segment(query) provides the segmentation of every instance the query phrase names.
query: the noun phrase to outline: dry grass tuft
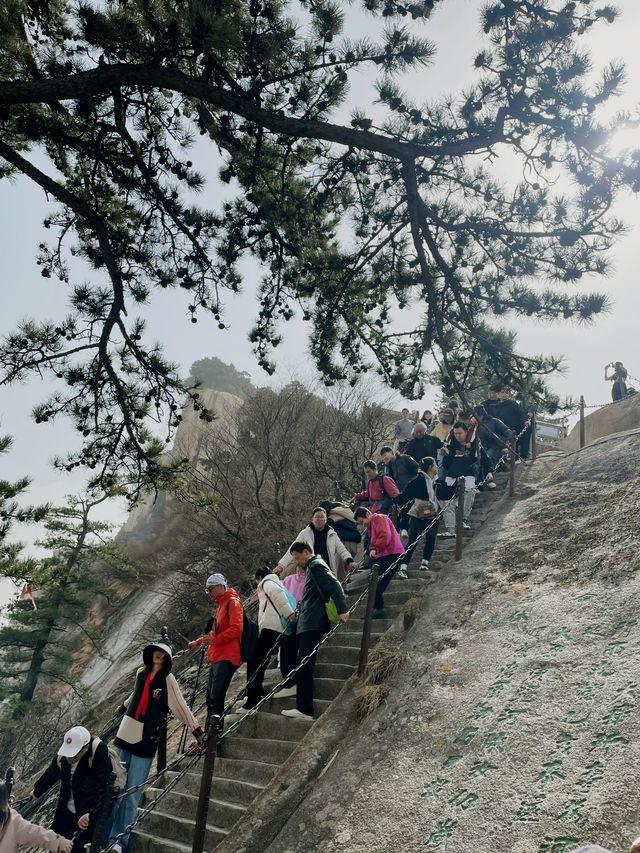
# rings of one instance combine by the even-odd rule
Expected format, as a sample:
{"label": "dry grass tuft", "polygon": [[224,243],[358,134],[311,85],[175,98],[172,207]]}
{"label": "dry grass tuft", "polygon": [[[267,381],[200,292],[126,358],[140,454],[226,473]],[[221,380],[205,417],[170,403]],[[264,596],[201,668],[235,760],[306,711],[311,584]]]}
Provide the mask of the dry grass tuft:
{"label": "dry grass tuft", "polygon": [[368,684],[380,685],[407,660],[407,652],[400,647],[403,639],[401,632],[389,632],[383,636],[369,656],[366,672],[366,680]]}
{"label": "dry grass tuft", "polygon": [[403,610],[403,626],[405,631],[408,631],[413,625],[421,613],[424,605],[424,598],[419,595],[411,598],[405,603]]}
{"label": "dry grass tuft", "polygon": [[372,685],[368,685],[358,692],[355,702],[356,712],[358,719],[362,720],[374,712],[382,703],[389,693],[388,687],[384,684],[376,684]]}

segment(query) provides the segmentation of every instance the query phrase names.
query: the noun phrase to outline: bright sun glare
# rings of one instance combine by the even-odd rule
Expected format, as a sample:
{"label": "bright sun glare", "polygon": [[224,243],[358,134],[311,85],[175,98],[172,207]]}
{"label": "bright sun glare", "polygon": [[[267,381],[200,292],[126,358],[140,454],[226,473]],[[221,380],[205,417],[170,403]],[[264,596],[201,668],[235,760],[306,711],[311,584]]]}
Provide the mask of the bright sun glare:
{"label": "bright sun glare", "polygon": [[609,150],[612,155],[616,156],[627,150],[631,150],[640,149],[640,124],[633,126],[629,126],[623,127],[613,133],[609,140]]}

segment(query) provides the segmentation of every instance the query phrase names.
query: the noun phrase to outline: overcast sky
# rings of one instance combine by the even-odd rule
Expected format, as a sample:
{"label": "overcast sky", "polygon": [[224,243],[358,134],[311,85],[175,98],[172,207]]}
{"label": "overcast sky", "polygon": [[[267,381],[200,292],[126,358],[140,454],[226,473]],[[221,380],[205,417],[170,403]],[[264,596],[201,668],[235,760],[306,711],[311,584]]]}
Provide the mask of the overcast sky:
{"label": "overcast sky", "polygon": [[[611,387],[602,380],[603,365],[614,360],[622,360],[633,374],[640,375],[640,354],[638,346],[638,319],[640,315],[640,291],[636,285],[637,237],[636,223],[640,221],[640,200],[627,196],[616,212],[631,226],[630,234],[620,241],[613,253],[614,271],[608,281],[583,281],[583,288],[608,290],[614,304],[613,310],[593,327],[547,326],[533,320],[519,327],[523,351],[565,353],[568,371],[551,384],[562,394],[585,395],[589,403],[605,402],[609,397]],[[256,312],[254,297],[256,273],[249,265],[242,295],[227,303],[226,317],[232,331],[219,332],[214,321],[192,325],[187,318],[185,293],[159,290],[147,312],[150,337],[163,341],[168,356],[187,369],[195,359],[215,355],[249,372],[255,383],[282,382],[292,375],[312,375],[303,325],[288,324],[285,342],[280,351],[280,372],[272,381],[258,369],[246,336]],[[65,285],[41,278],[35,263],[37,243],[51,233],[42,231],[41,222],[49,207],[42,192],[23,178],[11,184],[5,180],[0,186],[0,217],[2,238],[3,294],[0,333],[9,332],[22,317],[57,319],[65,314]],[[1,459],[2,477],[11,478],[27,475],[34,481],[29,497],[33,501],[61,501],[64,495],[81,487],[83,475],[64,476],[50,468],[49,459],[76,444],[75,433],[63,422],[36,426],[30,418],[31,407],[49,393],[46,383],[34,382],[27,385],[0,389],[0,432],[13,434],[16,443],[11,456]],[[477,0],[444,0],[428,23],[419,29],[439,46],[435,63],[403,80],[403,85],[417,100],[459,90],[474,78],[473,59],[484,40],[477,22],[482,3]],[[616,25],[594,27],[590,43],[596,68],[613,59],[623,59],[629,73],[625,96],[617,101],[617,109],[634,109],[640,85],[640,53],[637,46],[640,29],[640,4],[635,0],[620,0],[617,5],[623,13]],[[340,120],[345,120],[353,105],[365,106],[373,100],[372,75],[361,72],[355,76],[350,100]],[[349,12],[348,22],[352,35],[375,34],[373,22],[354,5]],[[218,207],[221,191],[213,181],[202,200],[203,206]],[[420,405],[433,406],[435,389]],[[615,145],[634,145],[632,137],[615,141]],[[116,519],[122,510],[115,507],[108,511]]]}

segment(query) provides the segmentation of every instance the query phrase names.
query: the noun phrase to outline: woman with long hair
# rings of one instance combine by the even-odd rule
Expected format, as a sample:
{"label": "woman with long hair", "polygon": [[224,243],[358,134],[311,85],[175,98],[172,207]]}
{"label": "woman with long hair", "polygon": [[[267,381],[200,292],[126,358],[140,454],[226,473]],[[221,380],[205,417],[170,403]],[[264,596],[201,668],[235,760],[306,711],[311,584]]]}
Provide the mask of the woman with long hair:
{"label": "woman with long hair", "polygon": [[189,708],[171,671],[172,663],[172,652],[170,647],[162,642],[147,645],[143,651],[143,666],[137,671],[133,692],[119,710],[124,713],[114,743],[127,773],[125,788],[126,794],[117,799],[106,835],[107,843],[114,853],[122,853],[127,850],[130,836],[130,828],[135,818],[139,802],[149,775],[153,759],[157,751],[160,735],[166,723],[166,718],[169,710],[191,730],[199,742],[203,742],[203,732]]}
{"label": "woman with long hair", "polygon": [[[618,361],[605,366],[605,371],[604,380],[613,382],[611,391],[613,403],[624,398],[628,392],[626,381],[628,377],[628,373],[622,362]],[[613,374],[609,376],[608,371],[609,367],[613,368]]]}
{"label": "woman with long hair", "polygon": [[5,782],[0,782],[0,853],[16,853],[19,845],[31,845],[55,853],[70,853],[73,845],[72,841],[67,839],[53,831],[29,822],[16,811],[10,807],[8,790]]}

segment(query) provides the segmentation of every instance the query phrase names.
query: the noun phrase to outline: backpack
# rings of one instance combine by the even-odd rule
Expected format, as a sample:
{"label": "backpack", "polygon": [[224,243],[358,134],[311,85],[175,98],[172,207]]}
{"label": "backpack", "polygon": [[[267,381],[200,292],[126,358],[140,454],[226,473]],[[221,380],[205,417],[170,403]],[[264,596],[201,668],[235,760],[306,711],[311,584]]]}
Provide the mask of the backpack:
{"label": "backpack", "polygon": [[[242,607],[243,615],[243,625],[242,634],[240,640],[240,652],[241,662],[248,663],[254,661],[258,638],[258,627],[257,623],[248,618],[244,607]],[[227,619],[229,616],[230,599],[227,603]]]}
{"label": "backpack", "polygon": [[[111,763],[112,769],[116,776],[114,787],[120,791],[124,790],[126,786],[127,776],[127,770],[115,748],[110,744],[105,743]],[[91,769],[97,747],[102,742],[100,738],[96,737],[92,739],[91,749],[91,753],[88,759],[88,765]]]}
{"label": "backpack", "polygon": [[389,495],[385,487],[385,474],[379,474],[376,478],[380,485],[383,496],[380,505],[379,512],[386,515],[391,515],[394,507],[393,500]]}

